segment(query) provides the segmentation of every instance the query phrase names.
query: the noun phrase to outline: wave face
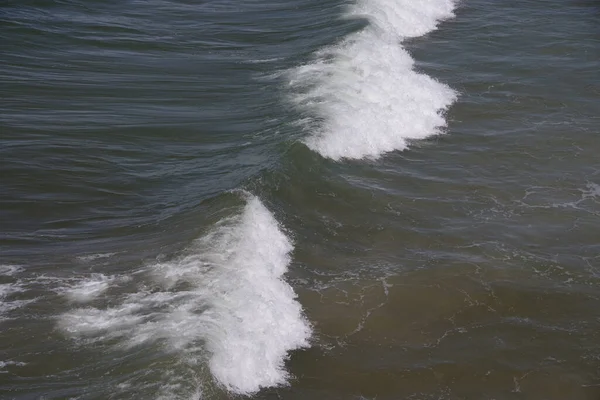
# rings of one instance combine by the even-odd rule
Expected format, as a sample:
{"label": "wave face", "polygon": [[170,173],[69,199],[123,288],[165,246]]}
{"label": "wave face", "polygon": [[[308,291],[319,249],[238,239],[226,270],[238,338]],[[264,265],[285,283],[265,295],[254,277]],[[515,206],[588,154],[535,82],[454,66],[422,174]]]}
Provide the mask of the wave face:
{"label": "wave face", "polygon": [[362,0],[349,10],[349,17],[365,17],[370,24],[364,29],[350,36],[341,43],[318,52],[315,61],[297,68],[292,72],[291,85],[295,89],[294,102],[311,113],[320,122],[305,142],[308,147],[326,157],[336,160],[343,159],[376,158],[387,152],[405,149],[409,139],[420,139],[439,133],[446,124],[443,113],[458,97],[452,89],[430,77],[413,70],[414,61],[406,50],[400,46],[400,42],[407,38],[420,36],[436,28],[438,20],[453,17],[454,2],[450,0],[425,0],[416,2],[411,0]]}
{"label": "wave face", "polygon": [[[136,292],[128,294],[118,306],[105,309],[91,308],[76,309],[62,316],[60,324],[63,330],[76,337],[95,341],[99,339],[110,340],[120,339],[119,344],[126,347],[136,346],[146,342],[167,342],[170,350],[177,352],[192,364],[197,364],[199,358],[208,353],[208,366],[215,379],[229,391],[240,394],[251,394],[262,388],[285,384],[289,376],[283,365],[288,351],[308,346],[311,330],[293,290],[283,279],[289,263],[293,245],[281,230],[276,220],[258,198],[251,196],[241,215],[220,221],[212,231],[198,240],[185,256],[173,261],[153,265],[141,272],[159,289],[151,289],[152,283],[140,283]],[[73,298],[73,291],[67,291],[66,296]],[[102,286],[109,281],[101,280]],[[96,278],[94,292],[98,283]]]}

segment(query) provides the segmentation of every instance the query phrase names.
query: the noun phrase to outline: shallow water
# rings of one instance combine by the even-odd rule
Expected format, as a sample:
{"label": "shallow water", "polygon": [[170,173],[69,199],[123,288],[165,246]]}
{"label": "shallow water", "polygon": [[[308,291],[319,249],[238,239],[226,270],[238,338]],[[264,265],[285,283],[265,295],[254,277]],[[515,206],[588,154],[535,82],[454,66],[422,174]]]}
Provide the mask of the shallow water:
{"label": "shallow water", "polygon": [[241,2],[28,0],[4,2],[0,7],[0,182],[0,397],[11,399],[223,399],[236,397],[302,399],[596,399],[600,397],[600,191],[599,132],[600,96],[600,7],[596,1],[528,1],[448,0]]}

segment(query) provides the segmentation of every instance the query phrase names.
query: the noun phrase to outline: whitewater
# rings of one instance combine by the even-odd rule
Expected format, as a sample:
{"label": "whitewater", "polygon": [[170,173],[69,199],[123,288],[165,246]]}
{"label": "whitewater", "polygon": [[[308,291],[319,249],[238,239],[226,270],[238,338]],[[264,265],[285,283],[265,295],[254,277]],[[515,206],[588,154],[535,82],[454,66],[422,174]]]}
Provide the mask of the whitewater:
{"label": "whitewater", "polygon": [[[311,333],[310,325],[303,315],[301,306],[296,299],[296,294],[283,278],[288,267],[293,246],[273,216],[256,196],[246,195],[248,202],[240,214],[222,220],[209,232],[197,240],[184,255],[172,261],[157,263],[135,272],[140,280],[136,290],[123,296],[120,303],[109,308],[77,307],[60,316],[59,326],[64,332],[83,343],[112,342],[118,348],[127,349],[147,343],[166,343],[165,350],[179,356],[182,363],[197,365],[207,358],[209,370],[219,385],[234,393],[251,394],[262,388],[286,384],[289,376],[283,365],[289,351],[308,346]],[[90,302],[112,285],[127,283],[127,278],[93,276],[64,291],[65,297],[80,303]],[[173,397],[167,393],[162,394],[166,398]]]}
{"label": "whitewater", "polygon": [[304,142],[309,148],[325,157],[335,160],[346,159],[377,158],[390,151],[405,149],[410,140],[421,139],[443,132],[446,125],[444,113],[457,97],[457,93],[449,87],[426,75],[414,70],[414,60],[402,46],[402,41],[409,38],[421,36],[435,29],[439,21],[452,17],[455,4],[452,0],[393,1],[377,0],[363,0],[352,6],[346,15],[347,18],[363,18],[369,21],[368,26],[346,38],[337,44],[318,51],[313,60],[292,70],[290,75],[289,84],[292,90],[292,101],[301,109],[309,112],[313,117],[306,127],[310,132]]}

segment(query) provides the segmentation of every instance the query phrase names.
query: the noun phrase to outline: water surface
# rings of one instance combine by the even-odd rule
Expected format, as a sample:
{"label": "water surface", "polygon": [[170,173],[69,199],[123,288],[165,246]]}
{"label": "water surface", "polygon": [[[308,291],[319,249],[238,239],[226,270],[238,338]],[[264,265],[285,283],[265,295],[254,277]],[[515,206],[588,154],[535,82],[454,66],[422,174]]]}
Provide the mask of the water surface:
{"label": "water surface", "polygon": [[0,224],[0,397],[10,399],[222,399],[244,396],[259,399],[600,399],[600,144],[600,7],[596,1],[383,0],[337,1],[87,1],[30,0],[4,2],[0,7]]}

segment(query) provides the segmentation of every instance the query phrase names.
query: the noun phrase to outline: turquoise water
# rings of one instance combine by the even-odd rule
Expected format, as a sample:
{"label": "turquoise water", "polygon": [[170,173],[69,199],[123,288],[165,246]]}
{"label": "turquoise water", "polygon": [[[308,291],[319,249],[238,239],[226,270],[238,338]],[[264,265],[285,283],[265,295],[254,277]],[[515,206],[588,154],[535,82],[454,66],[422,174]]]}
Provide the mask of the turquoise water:
{"label": "turquoise water", "polygon": [[382,0],[298,2],[80,1],[3,1],[0,15],[0,397],[10,399],[220,399],[246,397],[260,399],[598,399],[600,395],[600,144],[600,5],[595,1]]}

